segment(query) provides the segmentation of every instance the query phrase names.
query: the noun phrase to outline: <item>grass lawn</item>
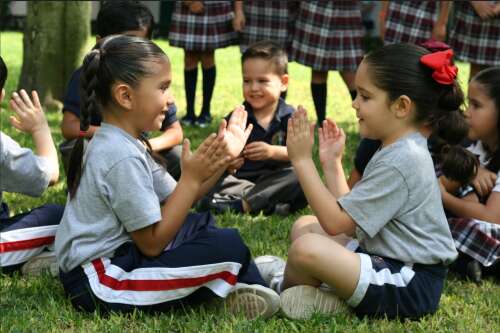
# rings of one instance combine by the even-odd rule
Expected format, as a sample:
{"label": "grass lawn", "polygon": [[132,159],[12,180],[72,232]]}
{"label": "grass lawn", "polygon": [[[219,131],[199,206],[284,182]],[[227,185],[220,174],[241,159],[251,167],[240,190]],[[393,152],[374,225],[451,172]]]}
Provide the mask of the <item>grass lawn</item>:
{"label": "grass lawn", "polygon": [[[154,315],[138,312],[128,315],[113,314],[107,317],[76,312],[64,296],[62,288],[58,280],[47,275],[37,278],[27,278],[17,275],[12,277],[0,276],[0,332],[50,331],[84,331],[117,332],[127,331],[210,332],[400,332],[412,331],[423,332],[500,332],[500,285],[492,279],[488,279],[480,286],[459,280],[453,275],[449,276],[441,301],[441,307],[435,315],[426,317],[419,321],[395,321],[359,319],[353,315],[317,316],[307,321],[292,321],[278,315],[268,320],[249,321],[226,314],[220,306],[209,306],[181,308],[170,313]],[[255,256],[266,254],[275,254],[285,257],[289,243],[288,234],[291,226],[299,214],[286,218],[258,216],[244,217],[232,214],[217,216],[218,225],[238,228]],[[241,77],[238,48],[232,47],[217,51],[216,58],[218,67],[217,82],[212,103],[212,109],[217,121],[242,101],[241,86]],[[328,115],[338,121],[348,134],[347,152],[344,161],[347,173],[351,171],[353,154],[358,141],[355,116],[350,104],[350,97],[338,74],[332,72],[329,78]],[[0,36],[0,52],[9,69],[9,76],[6,87],[8,97],[17,84],[22,60],[22,33],[2,32]],[[309,88],[310,72],[306,67],[293,63],[290,68],[291,81],[287,101],[294,105],[303,104],[314,118],[314,110]],[[48,202],[64,204],[65,200],[65,180],[63,175],[59,183],[50,189],[40,198],[32,198],[17,194],[5,194],[4,198],[12,210],[16,214]],[[166,41],[158,41],[159,45],[167,52],[173,64],[173,90],[176,97],[180,116],[184,115],[185,103],[183,84],[183,57],[182,50],[170,47]],[[13,129],[8,122],[7,102],[1,103],[0,124],[1,130],[23,145],[33,147],[30,137],[22,134]],[[63,114],[49,109],[47,114],[55,141],[60,144],[62,137],[58,126]],[[185,129],[185,135],[197,145],[208,133],[216,128],[215,124],[209,129]],[[197,114],[201,107],[201,78],[200,74],[197,98]],[[468,72],[468,67],[464,64],[460,64],[461,73]],[[467,75],[460,77],[466,82]]]}

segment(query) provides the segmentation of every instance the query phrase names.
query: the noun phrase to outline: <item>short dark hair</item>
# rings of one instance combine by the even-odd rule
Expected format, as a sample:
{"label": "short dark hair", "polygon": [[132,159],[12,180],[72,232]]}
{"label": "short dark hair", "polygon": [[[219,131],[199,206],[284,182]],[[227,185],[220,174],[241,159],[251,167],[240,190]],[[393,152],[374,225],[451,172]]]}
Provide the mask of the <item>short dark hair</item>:
{"label": "short dark hair", "polygon": [[3,89],[7,78],[8,73],[6,65],[4,62],[2,57],[0,55],[0,90]]}
{"label": "short dark hair", "polygon": [[466,149],[458,145],[453,146],[447,146],[443,147],[441,165],[441,170],[446,178],[457,182],[462,186],[469,184],[476,176],[479,166],[479,162],[476,156]]}
{"label": "short dark hair", "polygon": [[146,30],[146,36],[151,40],[154,23],[153,15],[149,9],[138,1],[105,1],[99,11],[97,16],[96,25],[97,34],[102,38],[115,34],[120,34],[126,31],[137,30]]}
{"label": "short dark hair", "polygon": [[283,75],[288,73],[288,58],[286,53],[280,45],[272,41],[267,40],[263,40],[252,44],[243,52],[241,59],[242,64],[249,59],[253,59],[257,58],[266,60],[272,62],[275,72],[279,75]]}

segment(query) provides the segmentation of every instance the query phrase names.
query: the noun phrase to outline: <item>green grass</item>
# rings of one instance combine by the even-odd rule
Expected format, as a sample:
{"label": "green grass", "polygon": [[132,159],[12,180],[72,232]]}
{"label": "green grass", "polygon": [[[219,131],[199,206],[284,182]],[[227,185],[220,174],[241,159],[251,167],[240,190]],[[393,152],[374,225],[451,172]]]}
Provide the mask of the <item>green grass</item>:
{"label": "green grass", "polygon": [[[181,308],[168,313],[154,315],[138,312],[128,315],[113,314],[107,317],[76,312],[65,297],[58,279],[47,276],[28,278],[17,275],[13,277],[0,276],[0,332],[51,331],[68,331],[131,332],[154,331],[183,332],[402,332],[410,331],[423,332],[500,332],[500,286],[489,278],[480,286],[457,279],[454,275],[450,275],[442,296],[440,309],[435,315],[426,317],[419,321],[395,321],[359,319],[352,315],[339,315],[331,317],[317,316],[307,321],[292,321],[278,315],[268,320],[258,320],[251,322],[227,315],[220,306],[210,305],[199,307]],[[270,253],[286,257],[289,229],[299,214],[286,218],[257,216],[253,217],[226,214],[217,216],[218,225],[229,227],[237,227],[255,256]],[[233,47],[217,51],[216,56],[218,76],[212,105],[215,117],[219,119],[241,102],[241,78],[238,49]],[[347,154],[344,160],[347,173],[351,170],[353,153],[358,141],[355,117],[350,105],[349,95],[338,74],[331,72],[329,78],[328,115],[338,121],[348,134]],[[1,54],[8,66],[10,74],[6,87],[8,97],[15,88],[20,71],[22,58],[22,34],[2,32],[0,36]],[[303,104],[314,118],[314,110],[309,90],[310,70],[297,64],[290,64],[291,79],[288,102],[294,105]],[[40,198],[31,198],[17,194],[7,194],[3,197],[16,214],[48,202],[65,203],[65,180],[62,176],[60,182],[49,190]],[[167,42],[159,41],[173,62],[173,90],[176,97],[180,116],[184,115],[185,103],[183,84],[183,56],[181,50],[169,47]],[[32,147],[31,139],[10,127],[6,100],[1,104],[0,129],[24,145]],[[62,115],[54,110],[48,110],[47,114],[54,138],[57,143],[62,141],[59,125]],[[184,134],[197,144],[211,131],[215,130],[215,125],[208,129],[186,129]],[[201,105],[201,89],[197,95],[198,113]],[[467,66],[460,64],[461,73],[467,72]]]}

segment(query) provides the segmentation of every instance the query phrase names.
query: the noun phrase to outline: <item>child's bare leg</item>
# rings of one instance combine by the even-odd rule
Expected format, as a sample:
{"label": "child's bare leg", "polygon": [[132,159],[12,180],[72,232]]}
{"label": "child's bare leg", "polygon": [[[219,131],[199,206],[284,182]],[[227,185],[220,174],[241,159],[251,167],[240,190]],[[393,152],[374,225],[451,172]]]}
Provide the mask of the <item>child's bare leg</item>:
{"label": "child's bare leg", "polygon": [[209,50],[205,51],[202,51],[200,54],[200,60],[202,64],[202,68],[205,69],[211,68],[215,65],[214,50]]}
{"label": "child's bare leg", "polygon": [[300,217],[294,224],[291,231],[290,238],[292,243],[297,239],[303,235],[312,233],[322,235],[327,237],[335,241],[342,246],[346,246],[348,242],[352,240],[352,238],[347,236],[344,234],[333,236],[329,234],[323,229],[318,220],[316,216],[312,215],[306,215]]}
{"label": "child's bare leg", "polygon": [[188,71],[197,68],[198,64],[200,60],[200,52],[194,51],[189,51],[185,50],[184,63],[185,70]]}
{"label": "child's bare leg", "polygon": [[317,287],[323,282],[334,288],[337,295],[342,298],[347,299],[352,295],[358,283],[360,272],[360,257],[355,253],[348,250],[334,240],[319,234],[310,233],[301,236],[294,241],[289,250],[288,257],[283,284],[283,290],[298,285],[308,285]]}

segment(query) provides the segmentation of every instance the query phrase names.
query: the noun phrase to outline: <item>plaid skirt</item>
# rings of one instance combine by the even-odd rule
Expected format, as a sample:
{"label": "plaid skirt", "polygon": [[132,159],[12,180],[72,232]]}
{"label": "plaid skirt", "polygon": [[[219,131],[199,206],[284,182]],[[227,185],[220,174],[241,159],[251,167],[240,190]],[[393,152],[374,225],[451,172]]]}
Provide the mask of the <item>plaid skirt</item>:
{"label": "plaid skirt", "polygon": [[362,23],[360,1],[326,1],[301,1],[296,20],[289,57],[291,61],[295,61],[317,71],[340,70],[355,71],[362,58],[363,53],[362,46],[362,38],[364,34]]}
{"label": "plaid skirt", "polygon": [[188,7],[182,4],[182,1],[176,1],[171,23],[169,38],[170,45],[182,48],[189,51],[198,51],[213,50],[235,44],[237,35],[232,26],[233,13],[231,1],[204,1],[204,12],[200,14],[195,14],[191,13]]}
{"label": "plaid skirt", "polygon": [[[491,66],[500,66],[500,16],[496,16],[494,19],[482,20],[477,14],[470,3],[458,1],[454,3],[454,22],[450,31],[449,43],[453,48],[458,59],[476,64]],[[494,1],[494,3],[499,3],[499,1]]]}
{"label": "plaid skirt", "polygon": [[434,24],[437,20],[437,10],[438,4],[434,1],[390,1],[388,6],[385,25],[386,29],[384,40],[384,44],[407,43],[418,44],[430,40]]}
{"label": "plaid skirt", "polygon": [[281,45],[283,49],[287,50],[291,39],[291,34],[293,30],[294,18],[298,1],[281,1],[273,0],[269,1],[257,0],[247,0],[243,2],[243,7],[245,18],[245,26],[240,35],[240,47],[243,51],[252,43],[263,40],[271,40]]}
{"label": "plaid skirt", "polygon": [[457,250],[468,255],[478,261],[484,266],[488,267],[496,263],[500,260],[500,225],[495,224],[468,218],[448,218],[448,221],[452,235],[454,239]]}

